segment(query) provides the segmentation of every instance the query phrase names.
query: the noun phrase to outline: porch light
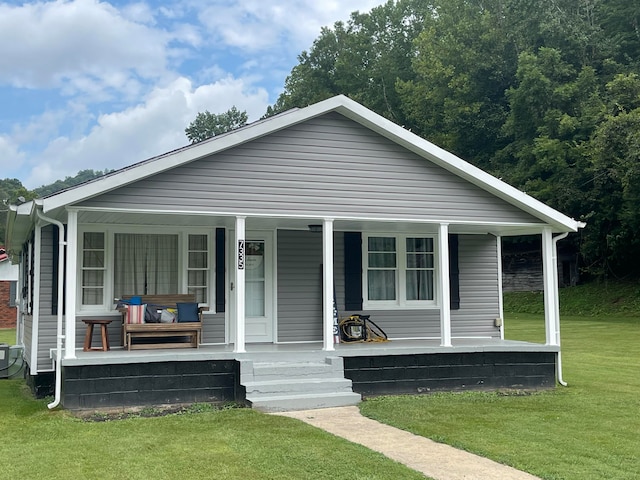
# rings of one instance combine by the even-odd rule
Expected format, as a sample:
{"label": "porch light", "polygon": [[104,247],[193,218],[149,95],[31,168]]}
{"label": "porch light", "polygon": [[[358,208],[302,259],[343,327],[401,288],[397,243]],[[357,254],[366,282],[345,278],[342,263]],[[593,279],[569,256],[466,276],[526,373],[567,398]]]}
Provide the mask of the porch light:
{"label": "porch light", "polygon": [[310,232],[319,233],[321,233],[323,228],[322,224],[309,224],[308,227]]}

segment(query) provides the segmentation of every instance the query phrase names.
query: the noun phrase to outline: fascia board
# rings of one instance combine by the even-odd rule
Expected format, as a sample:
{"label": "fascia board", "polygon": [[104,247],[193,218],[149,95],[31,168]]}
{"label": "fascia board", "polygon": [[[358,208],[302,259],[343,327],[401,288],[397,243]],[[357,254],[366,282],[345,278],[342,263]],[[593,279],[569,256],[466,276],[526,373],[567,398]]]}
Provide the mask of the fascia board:
{"label": "fascia board", "polygon": [[424,158],[506,201],[550,225],[558,232],[570,231],[575,232],[586,225],[582,222],[576,221],[510,185],[465,161],[453,154],[418,136],[347,98],[344,107],[335,109],[339,113],[384,136]]}

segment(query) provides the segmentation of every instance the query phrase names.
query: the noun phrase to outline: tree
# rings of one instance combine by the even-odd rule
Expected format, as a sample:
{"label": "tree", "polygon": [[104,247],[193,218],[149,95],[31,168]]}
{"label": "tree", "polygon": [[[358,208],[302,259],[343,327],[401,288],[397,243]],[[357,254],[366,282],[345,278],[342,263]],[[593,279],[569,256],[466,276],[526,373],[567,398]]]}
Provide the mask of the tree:
{"label": "tree", "polygon": [[408,127],[395,86],[398,80],[408,80],[413,77],[411,63],[415,50],[413,42],[422,29],[424,17],[431,15],[430,3],[422,0],[390,0],[384,4],[374,8],[368,13],[353,12],[347,23],[336,22],[332,28],[323,28],[309,51],[303,51],[298,57],[299,64],[294,67],[285,82],[284,91],[273,106],[269,107],[266,116],[270,116],[295,107],[303,107],[338,94],[346,95],[385,117]]}
{"label": "tree", "polygon": [[244,126],[247,122],[248,118],[246,111],[239,111],[234,105],[231,109],[221,114],[213,114],[208,111],[198,113],[196,117],[184,131],[192,144],[194,144]]}

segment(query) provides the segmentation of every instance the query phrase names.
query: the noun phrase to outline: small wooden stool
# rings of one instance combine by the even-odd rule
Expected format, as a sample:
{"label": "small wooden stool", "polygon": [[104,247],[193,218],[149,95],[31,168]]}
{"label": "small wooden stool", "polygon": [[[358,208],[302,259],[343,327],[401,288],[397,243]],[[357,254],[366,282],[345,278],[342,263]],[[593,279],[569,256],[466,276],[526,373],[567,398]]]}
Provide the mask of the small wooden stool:
{"label": "small wooden stool", "polygon": [[[110,350],[107,326],[113,321],[109,319],[83,319],[82,321],[87,325],[87,329],[84,342],[83,351],[106,351]],[[99,325],[101,328],[101,333],[102,347],[91,347],[94,325]]]}

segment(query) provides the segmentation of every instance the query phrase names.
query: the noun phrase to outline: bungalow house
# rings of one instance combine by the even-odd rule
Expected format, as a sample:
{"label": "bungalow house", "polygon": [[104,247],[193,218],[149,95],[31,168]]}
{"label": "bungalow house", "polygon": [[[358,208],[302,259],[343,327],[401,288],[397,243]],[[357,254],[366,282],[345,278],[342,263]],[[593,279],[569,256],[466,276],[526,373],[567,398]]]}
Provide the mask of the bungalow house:
{"label": "bungalow house", "polygon": [[[345,97],[341,96],[262,120],[226,134],[155,157],[47,197],[11,207],[7,225],[7,248],[14,263],[21,264],[19,322],[29,382],[36,393],[55,393],[53,404],[74,409],[201,401],[237,401],[268,410],[322,407],[357,403],[362,396],[477,388],[549,388],[561,379],[556,257],[556,241],[584,226]],[[501,237],[538,234],[544,267],[546,344],[507,341],[503,334],[501,267]],[[127,295],[191,294],[204,310],[194,348],[145,348],[144,343],[129,351],[117,300]],[[334,331],[334,318],[366,313],[388,335],[388,342],[340,342]],[[105,320],[109,351],[83,351],[88,320]]]}

